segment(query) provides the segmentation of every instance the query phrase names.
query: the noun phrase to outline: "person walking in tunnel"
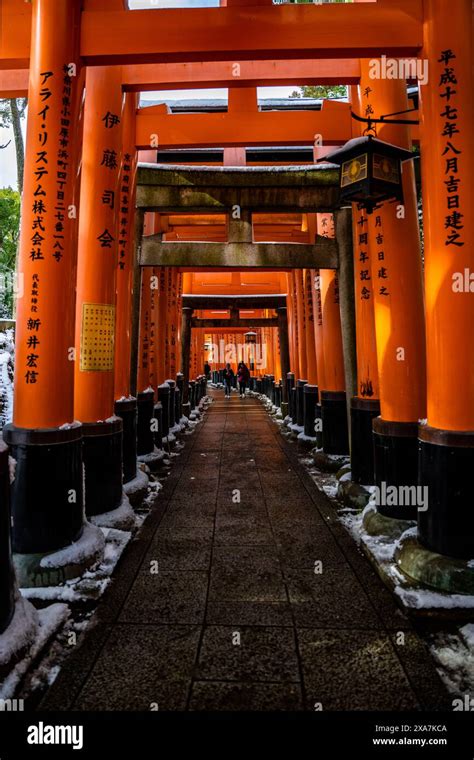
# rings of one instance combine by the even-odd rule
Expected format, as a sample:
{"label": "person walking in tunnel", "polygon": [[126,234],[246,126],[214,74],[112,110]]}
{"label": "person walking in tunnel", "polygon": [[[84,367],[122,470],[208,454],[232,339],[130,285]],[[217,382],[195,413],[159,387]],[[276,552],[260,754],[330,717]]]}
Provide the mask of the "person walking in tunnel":
{"label": "person walking in tunnel", "polygon": [[250,379],[250,373],[248,368],[243,361],[239,363],[237,373],[237,378],[239,385],[240,398],[245,398],[245,391]]}
{"label": "person walking in tunnel", "polygon": [[235,374],[232,369],[230,363],[227,363],[224,372],[224,378],[225,398],[230,398],[231,394],[231,390]]}

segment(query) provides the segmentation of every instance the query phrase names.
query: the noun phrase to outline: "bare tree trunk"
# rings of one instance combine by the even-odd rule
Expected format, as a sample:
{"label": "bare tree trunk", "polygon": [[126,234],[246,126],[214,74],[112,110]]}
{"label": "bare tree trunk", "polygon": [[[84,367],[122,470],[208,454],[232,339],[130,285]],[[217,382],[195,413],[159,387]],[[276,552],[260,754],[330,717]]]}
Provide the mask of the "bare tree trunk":
{"label": "bare tree trunk", "polygon": [[23,189],[24,167],[24,148],[23,137],[21,127],[21,116],[17,101],[16,99],[10,99],[11,117],[15,142],[17,166],[18,190],[21,196]]}

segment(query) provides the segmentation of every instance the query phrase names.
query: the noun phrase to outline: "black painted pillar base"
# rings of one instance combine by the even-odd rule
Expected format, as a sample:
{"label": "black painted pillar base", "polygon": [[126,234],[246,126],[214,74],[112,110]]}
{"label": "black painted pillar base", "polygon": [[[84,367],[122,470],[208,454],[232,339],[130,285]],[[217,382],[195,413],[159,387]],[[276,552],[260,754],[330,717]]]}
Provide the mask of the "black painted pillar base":
{"label": "black painted pillar base", "polygon": [[130,398],[126,400],[120,400],[115,402],[115,414],[122,419],[123,429],[122,445],[123,467],[123,483],[125,484],[135,479],[137,474],[137,398]]}
{"label": "black painted pillar base", "polygon": [[302,428],[304,424],[304,388],[308,381],[304,379],[298,379],[296,385],[296,425]]}
{"label": "black painted pillar base", "polygon": [[304,387],[303,391],[304,431],[304,435],[310,438],[316,438],[315,428],[316,412],[317,403],[319,398],[318,387],[317,385],[312,385],[307,383]]}
{"label": "black painted pillar base", "polygon": [[191,413],[195,410],[196,404],[196,381],[192,380],[189,383],[189,397],[190,403]]}
{"label": "black painted pillar base", "polygon": [[297,424],[297,389],[293,386],[289,394],[290,417],[291,417],[292,424]]}
{"label": "black painted pillar base", "polygon": [[320,395],[321,399],[322,435],[322,446],[324,453],[332,455],[344,455],[349,454],[349,446],[346,397],[345,391],[326,391],[322,390]]}
{"label": "black painted pillar base", "polygon": [[315,414],[315,427],[316,447],[320,450],[323,446],[322,421],[322,408],[320,400],[320,396],[319,400],[316,405]]}
{"label": "black painted pillar base", "polygon": [[83,450],[85,481],[85,507],[86,515],[92,517],[110,512],[118,508],[122,503],[123,498],[122,479],[122,420],[118,417],[114,416],[104,422],[90,423],[83,423]]}
{"label": "black painted pillar base", "polygon": [[175,433],[176,421],[175,391],[176,385],[175,380],[169,379],[165,381],[168,385],[170,389],[169,398],[169,424],[170,432]]}
{"label": "black painted pillar base", "polygon": [[12,558],[11,545],[10,487],[9,449],[4,442],[0,440],[0,569],[0,635],[6,630],[13,617],[15,609],[15,576]]}
{"label": "black painted pillar base", "polygon": [[386,488],[390,486],[401,487],[417,486],[418,482],[418,424],[410,422],[397,422],[385,421],[380,416],[373,419],[374,463],[374,476],[375,484],[380,490],[380,499],[376,502],[377,510],[383,515],[397,519],[417,519],[417,506],[408,504],[386,504],[387,500],[394,501],[386,492]]}
{"label": "black painted pillar base", "polygon": [[162,423],[163,421],[162,438],[166,440],[169,434],[170,427],[169,423],[170,419],[169,413],[170,401],[170,386],[166,383],[161,384],[163,385],[159,385],[157,390],[158,396],[158,400],[162,405]]}
{"label": "black painted pillar base", "polygon": [[288,412],[288,416],[293,420],[293,390],[295,386],[295,377],[294,373],[290,372],[287,375],[287,394]]}
{"label": "black painted pillar base", "polygon": [[[15,477],[11,493],[13,522],[12,531],[12,541],[13,551],[22,554],[54,552],[71,544],[80,538],[83,530],[83,426],[76,422],[65,428],[40,429],[32,430],[20,428],[10,424],[3,429],[3,438],[10,448],[12,457],[16,460]],[[120,468],[120,488],[122,475]]]}
{"label": "black painted pillar base", "polygon": [[161,402],[156,402],[158,403],[154,404],[153,415],[155,422],[153,434],[155,447],[160,450],[163,448],[163,407]]}
{"label": "black painted pillar base", "polygon": [[176,420],[178,424],[181,424],[181,420],[183,416],[182,408],[182,404],[184,381],[184,377],[182,373],[177,373],[176,380]]}
{"label": "black painted pillar base", "polygon": [[275,400],[274,402],[275,406],[279,409],[281,409],[282,401],[282,387],[281,382],[276,382],[275,380],[274,387],[274,396]]}
{"label": "black painted pillar base", "polygon": [[354,397],[351,400],[351,478],[353,482],[364,485],[373,485],[375,481],[374,474],[374,449],[372,425],[373,419],[380,415],[380,400]]}
{"label": "black painted pillar base", "polygon": [[423,546],[437,553],[461,559],[474,559],[474,511],[473,507],[474,439],[474,431],[463,432],[445,431],[422,425],[419,429],[419,484],[426,489],[428,508],[423,511],[418,509],[418,539]]}
{"label": "black painted pillar base", "polygon": [[153,452],[154,448],[154,437],[152,423],[154,415],[154,393],[152,389],[138,393],[137,399],[137,452],[138,456],[144,456]]}

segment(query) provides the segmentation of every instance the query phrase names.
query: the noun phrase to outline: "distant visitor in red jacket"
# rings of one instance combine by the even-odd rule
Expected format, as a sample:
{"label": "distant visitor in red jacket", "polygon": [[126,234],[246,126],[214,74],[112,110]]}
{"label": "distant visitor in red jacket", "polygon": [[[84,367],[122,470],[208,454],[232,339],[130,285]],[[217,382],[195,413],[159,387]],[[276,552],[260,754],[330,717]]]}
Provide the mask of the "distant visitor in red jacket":
{"label": "distant visitor in red jacket", "polygon": [[238,366],[237,373],[237,378],[239,385],[240,398],[245,398],[245,391],[250,379],[250,373],[248,368],[244,362],[240,362]]}

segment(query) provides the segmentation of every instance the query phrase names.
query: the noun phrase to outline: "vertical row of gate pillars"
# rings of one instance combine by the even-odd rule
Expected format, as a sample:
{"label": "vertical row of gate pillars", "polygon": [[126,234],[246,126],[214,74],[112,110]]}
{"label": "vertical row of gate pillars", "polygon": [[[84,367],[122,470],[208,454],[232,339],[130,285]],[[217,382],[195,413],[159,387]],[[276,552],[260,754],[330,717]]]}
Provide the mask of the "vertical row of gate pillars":
{"label": "vertical row of gate pillars", "polygon": [[[345,456],[349,454],[349,441],[346,398],[345,392],[333,391],[319,391],[318,387],[303,379],[295,379],[294,373],[288,372],[286,379],[288,404],[283,403],[284,392],[282,382],[276,382],[274,375],[266,375],[255,380],[255,390],[266,397],[277,410],[287,411],[284,422],[300,441],[323,450],[324,454]],[[367,465],[365,460],[355,462],[357,482],[368,484],[373,481],[373,472],[371,481],[358,479],[365,476]],[[363,476],[360,471],[362,466],[364,472]],[[371,426],[372,416],[369,421]],[[370,427],[369,436],[372,432]]]}
{"label": "vertical row of gate pillars", "polygon": [[[189,382],[189,401],[183,404],[183,376],[180,372],[174,380],[168,380],[157,388],[157,402],[152,388],[126,399],[118,400],[115,405],[115,415],[103,423],[73,424],[58,430],[55,440],[51,440],[51,431],[25,430],[22,440],[10,424],[4,428],[4,441],[0,441],[0,680],[31,645],[37,625],[37,612],[19,593],[18,587],[52,586],[78,576],[103,556],[105,537],[97,526],[127,529],[134,525],[135,519],[130,504],[138,506],[147,492],[148,477],[138,463],[145,463],[151,472],[157,472],[177,435],[189,425],[189,419],[198,419],[207,390],[206,376],[202,375]],[[49,481],[47,504],[37,500],[38,482]],[[77,486],[71,490],[71,482]]]}
{"label": "vertical row of gate pillars", "polygon": [[[339,457],[351,456],[351,482],[361,485],[370,486],[383,481],[417,485],[417,452],[411,441],[416,440],[415,431],[410,439],[403,438],[401,443],[396,439],[389,438],[378,431],[378,419],[380,415],[380,403],[378,399],[365,399],[353,397],[350,402],[350,415],[348,424],[346,393],[342,391],[320,391],[317,385],[309,384],[307,380],[295,378],[294,373],[289,372],[286,381],[288,404],[283,403],[283,385],[271,375],[251,379],[251,389],[266,397],[277,410],[288,411],[283,421],[301,441],[314,446],[325,454]],[[416,519],[416,509],[408,513],[405,505],[399,512],[391,506],[387,516],[398,519]],[[393,448],[397,445],[411,450],[400,453]],[[378,510],[384,515],[384,506]],[[401,471],[393,471],[398,467]]]}

